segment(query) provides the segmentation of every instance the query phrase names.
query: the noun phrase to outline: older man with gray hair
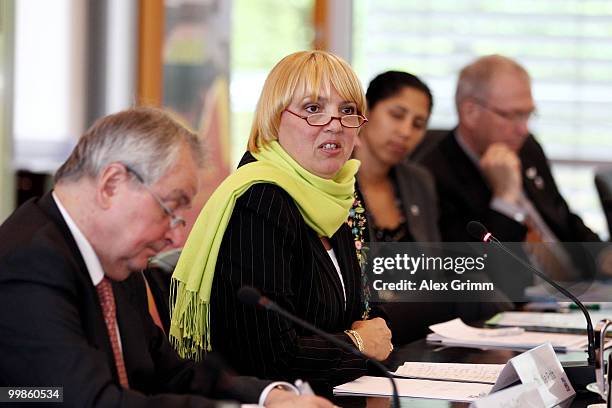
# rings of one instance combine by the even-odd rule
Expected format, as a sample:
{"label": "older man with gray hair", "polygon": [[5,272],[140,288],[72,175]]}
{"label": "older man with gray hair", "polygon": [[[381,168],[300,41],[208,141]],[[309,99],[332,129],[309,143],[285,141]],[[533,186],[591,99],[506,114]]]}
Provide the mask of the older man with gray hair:
{"label": "older man with gray hair", "polygon": [[[598,236],[585,226],[580,217],[571,212],[566,202],[559,192],[542,148],[529,132],[528,123],[535,111],[530,78],[526,70],[514,60],[500,55],[490,55],[479,58],[461,70],[457,85],[455,99],[459,122],[457,127],[446,135],[438,145],[427,153],[420,161],[434,174],[439,195],[441,233],[444,241],[472,241],[466,231],[466,224],[472,220],[480,221],[501,240],[515,242],[527,241],[537,243],[599,241]],[[545,260],[567,265],[568,254],[555,249],[556,255]],[[546,257],[535,254],[542,261]],[[563,279],[569,276],[556,276]]]}
{"label": "older man with gray hair", "polygon": [[298,397],[288,384],[228,375],[213,358],[198,364],[180,359],[169,345],[164,333],[154,323],[149,313],[145,284],[140,273],[151,256],[176,243],[184,223],[181,215],[197,192],[199,168],[202,164],[200,143],[195,135],[159,109],[134,108],[100,119],[82,136],[69,158],[56,173],[54,190],[41,198],[28,201],[14,212],[0,228],[0,385],[14,387],[63,387],[64,406],[85,407],[176,407],[215,406],[214,399],[232,399],[275,406],[332,406],[320,397]]}

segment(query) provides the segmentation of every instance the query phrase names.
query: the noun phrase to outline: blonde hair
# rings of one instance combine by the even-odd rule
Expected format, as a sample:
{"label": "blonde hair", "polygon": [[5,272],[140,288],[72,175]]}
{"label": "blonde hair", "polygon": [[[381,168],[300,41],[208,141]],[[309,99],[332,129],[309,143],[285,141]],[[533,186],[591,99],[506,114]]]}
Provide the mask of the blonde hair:
{"label": "blonde hair", "polygon": [[358,114],[365,115],[367,107],[365,96],[359,79],[347,62],[335,55],[325,51],[316,50],[296,52],[287,56],[277,63],[268,76],[265,82],[257,105],[248,143],[248,151],[257,152],[260,147],[278,138],[280,119],[282,111],[287,108],[296,96],[312,96],[316,101],[322,88],[329,94],[332,86],[341,97],[356,104]]}

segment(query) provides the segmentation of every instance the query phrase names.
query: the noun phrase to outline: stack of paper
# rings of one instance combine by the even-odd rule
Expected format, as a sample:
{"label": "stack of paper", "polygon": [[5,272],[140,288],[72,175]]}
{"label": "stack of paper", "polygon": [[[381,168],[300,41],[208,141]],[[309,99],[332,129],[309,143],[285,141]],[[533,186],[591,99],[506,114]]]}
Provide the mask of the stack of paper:
{"label": "stack of paper", "polygon": [[[546,343],[512,358],[505,364],[424,363],[420,362],[406,362],[392,374],[412,378],[396,378],[397,390],[400,397],[422,398],[458,401],[472,401],[493,394],[489,400],[483,401],[482,407],[498,406],[519,407],[526,406],[525,402],[536,400],[540,403],[533,406],[540,407],[551,407],[570,400],[576,394],[550,343]],[[392,386],[389,378],[364,376],[354,381],[334,387],[334,395],[392,395]],[[498,392],[518,383],[532,387],[514,387],[510,391]]]}
{"label": "stack of paper", "polygon": [[[472,401],[487,395],[493,386],[492,384],[470,383],[413,379],[396,379],[399,397],[406,397],[436,399],[456,401]],[[335,387],[333,391],[335,395],[352,395],[387,396],[392,395],[392,387],[389,379],[385,377],[381,377],[363,376],[351,382]]]}
{"label": "stack of paper", "polygon": [[[410,377],[408,378],[395,378],[399,395],[403,397],[438,399],[457,401],[472,401],[488,394],[505,364],[475,364],[453,363],[405,362],[393,375],[397,377]],[[389,378],[364,376],[356,380],[334,388],[334,395],[392,395],[392,388]]]}
{"label": "stack of paper", "polygon": [[434,333],[427,336],[427,341],[450,346],[486,348],[498,348],[518,350],[527,350],[538,346],[549,341],[555,350],[564,352],[571,351],[585,351],[587,346],[587,337],[584,335],[542,332],[528,332],[519,328],[513,329],[481,329],[468,326],[458,318],[447,322],[429,326]]}
{"label": "stack of paper", "polygon": [[461,363],[440,363],[418,362],[406,362],[400,366],[394,374],[394,376],[418,379],[428,379],[449,381],[472,382],[477,383],[494,384],[505,364],[483,364]]}
{"label": "stack of paper", "polygon": [[[485,323],[488,325],[505,326],[515,326],[527,328],[535,330],[556,331],[570,331],[579,333],[586,332],[586,320],[584,316],[581,312],[564,313],[520,312],[513,312],[507,312],[499,313]],[[591,311],[590,314],[593,326],[600,320],[605,318],[612,319],[612,310],[606,311]]]}

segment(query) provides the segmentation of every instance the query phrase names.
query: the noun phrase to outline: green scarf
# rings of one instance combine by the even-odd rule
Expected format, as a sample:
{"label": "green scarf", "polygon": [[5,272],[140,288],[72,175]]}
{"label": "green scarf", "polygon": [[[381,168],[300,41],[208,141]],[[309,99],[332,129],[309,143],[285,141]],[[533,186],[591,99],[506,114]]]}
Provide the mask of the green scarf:
{"label": "green scarf", "polygon": [[303,168],[285,152],[278,142],[274,141],[253,154],[257,161],[242,166],[222,183],[211,196],[197,218],[184,247],[172,277],[170,300],[171,323],[169,336],[172,344],[181,356],[199,360],[211,348],[210,317],[210,294],[220,247],[237,199],[256,183],[269,183],[278,185],[292,197],[307,225],[316,231],[320,236],[331,237],[347,219],[352,205],[356,173],[359,167],[359,160],[350,160],[344,165],[333,179],[325,179],[312,174]]}

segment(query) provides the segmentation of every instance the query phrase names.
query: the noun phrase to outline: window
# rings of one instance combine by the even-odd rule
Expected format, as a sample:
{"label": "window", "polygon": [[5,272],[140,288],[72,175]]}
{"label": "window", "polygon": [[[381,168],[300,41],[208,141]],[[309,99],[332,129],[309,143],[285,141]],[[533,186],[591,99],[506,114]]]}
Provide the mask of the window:
{"label": "window", "polygon": [[14,123],[14,168],[25,169],[36,172],[53,172],[64,160],[84,128],[85,86],[84,78],[85,72],[85,43],[83,39],[85,31],[85,9],[82,3],[69,0],[59,0],[51,2],[42,2],[34,0],[15,1],[15,66]]}
{"label": "window", "polygon": [[12,87],[13,45],[12,40],[14,32],[13,25],[13,7],[12,2],[4,1],[0,3],[0,223],[10,214],[13,209],[15,204],[14,181],[15,176],[12,165],[12,136],[10,132],[11,124],[10,116],[11,108],[10,100],[12,93]]}
{"label": "window", "polygon": [[312,48],[314,37],[314,30],[312,20],[314,0],[233,0],[233,11],[231,45],[231,68],[230,91],[231,110],[232,160],[236,165],[245,152],[253,115],[264,81],[272,67],[283,57],[293,52]]}
{"label": "window", "polygon": [[608,1],[584,0],[497,1],[475,0],[459,2],[448,0],[433,0],[426,2],[391,0],[354,0],[353,64],[365,85],[378,73],[391,69],[405,70],[421,76],[433,90],[435,102],[430,128],[452,128],[456,123],[453,98],[458,70],[477,56],[494,53],[504,54],[517,60],[531,73],[539,118],[530,126],[552,161],[557,183],[574,211],[580,213],[586,223],[603,237],[607,236],[607,228],[593,185],[593,168],[612,160],[612,26],[612,4]]}

